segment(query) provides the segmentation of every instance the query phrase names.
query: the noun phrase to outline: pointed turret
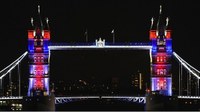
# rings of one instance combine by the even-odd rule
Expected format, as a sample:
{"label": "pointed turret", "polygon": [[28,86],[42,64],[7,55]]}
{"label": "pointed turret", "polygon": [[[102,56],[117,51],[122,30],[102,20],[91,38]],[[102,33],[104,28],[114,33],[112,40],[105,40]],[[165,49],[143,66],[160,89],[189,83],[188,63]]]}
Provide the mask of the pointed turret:
{"label": "pointed turret", "polygon": [[150,30],[153,30],[154,22],[154,18],[152,17],[151,19],[151,23]]}
{"label": "pointed turret", "polygon": [[49,25],[49,20],[46,16],[44,28],[46,30],[50,30]]}
{"label": "pointed turret", "polygon": [[169,18],[168,17],[166,18],[163,17],[162,12],[162,6],[160,5],[159,17],[157,22],[156,33],[159,39],[160,38],[166,38],[168,30],[167,32],[167,30],[169,23]]}
{"label": "pointed turret", "polygon": [[166,30],[167,30],[169,23],[169,17],[167,17],[166,20],[166,24],[165,27],[166,25]]}
{"label": "pointed turret", "polygon": [[158,38],[164,38],[165,34],[166,26],[165,19],[163,18],[162,11],[162,6],[160,5],[159,17],[157,22],[157,26],[156,31],[157,29],[157,34]]}
{"label": "pointed turret", "polygon": [[155,20],[152,16],[151,20],[150,31],[149,30],[150,36],[150,40],[153,39],[157,38],[156,31],[156,26],[154,22]]}
{"label": "pointed turret", "polygon": [[33,29],[34,27],[34,21],[32,17],[31,18],[31,25]]}
{"label": "pointed turret", "polygon": [[39,27],[42,31],[43,29],[43,24],[40,13],[40,5],[38,5],[38,17],[39,21],[38,22],[38,26],[36,27]]}

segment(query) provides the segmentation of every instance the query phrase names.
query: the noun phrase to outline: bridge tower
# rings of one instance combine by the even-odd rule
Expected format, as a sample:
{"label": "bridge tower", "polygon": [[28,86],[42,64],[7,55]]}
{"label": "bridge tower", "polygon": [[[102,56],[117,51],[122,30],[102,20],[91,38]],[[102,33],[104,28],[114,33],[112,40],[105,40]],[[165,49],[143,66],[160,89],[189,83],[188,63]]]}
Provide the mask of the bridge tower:
{"label": "bridge tower", "polygon": [[29,65],[29,79],[28,96],[47,96],[50,94],[49,91],[49,51],[48,46],[50,39],[50,33],[48,21],[48,18],[46,18],[46,20],[43,25],[43,22],[40,15],[40,6],[38,6],[38,17],[33,19],[32,17],[31,20],[31,27],[28,31],[28,55],[29,61],[28,59]]}
{"label": "bridge tower", "polygon": [[171,30],[168,30],[168,25],[169,19],[167,18],[164,19],[162,13],[162,6],[160,6],[159,19],[158,17],[157,24],[154,24],[154,18],[151,19],[150,38],[150,39],[152,43],[152,48],[151,53],[152,57],[151,62],[151,91],[154,92],[160,92],[158,93],[167,96],[171,96],[172,94],[172,76],[171,65],[172,51],[172,47]]}

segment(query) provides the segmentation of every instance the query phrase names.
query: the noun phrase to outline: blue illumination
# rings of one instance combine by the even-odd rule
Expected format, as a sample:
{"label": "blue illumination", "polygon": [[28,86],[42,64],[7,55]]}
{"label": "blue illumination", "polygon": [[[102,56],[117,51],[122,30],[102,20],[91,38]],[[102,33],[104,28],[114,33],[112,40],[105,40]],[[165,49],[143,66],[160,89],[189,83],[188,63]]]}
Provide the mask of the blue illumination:
{"label": "blue illumination", "polygon": [[48,53],[49,51],[48,47],[49,43],[49,41],[48,40],[44,40],[43,43],[43,47],[44,53]]}
{"label": "blue illumination", "polygon": [[28,40],[28,51],[31,53],[35,52],[34,51],[34,40]]}
{"label": "blue illumination", "polygon": [[29,78],[29,85],[28,92],[28,96],[31,96],[31,90],[33,87],[33,78]]}
{"label": "blue illumination", "polygon": [[[161,38],[157,37],[159,38],[152,39],[152,53],[154,60],[151,64],[151,71],[152,69],[151,76],[151,91],[156,91],[163,95],[168,96],[172,96],[172,90],[171,67],[171,62],[169,61],[171,57],[172,53],[172,39],[170,38]],[[161,54],[163,55],[158,55]]]}
{"label": "blue illumination", "polygon": [[[35,39],[29,38],[28,41],[29,60],[30,63],[29,67],[29,71],[30,75],[29,81],[28,96],[41,95],[41,94],[36,94],[35,91],[35,89],[38,89],[36,90],[44,93],[41,93],[46,96],[49,95],[49,76],[48,78],[49,70],[49,66],[48,62],[49,54],[49,47],[48,49],[49,43],[49,39]],[[40,36],[42,35],[38,35],[36,36]],[[34,76],[36,77],[31,77]]]}
{"label": "blue illumination", "polygon": [[155,47],[157,47],[157,41],[158,40],[154,39],[152,41],[152,45],[153,49]]}
{"label": "blue illumination", "polygon": [[[49,65],[48,64],[46,65],[39,65],[43,68],[41,68],[43,71],[44,69],[43,74],[47,75],[45,74],[48,74],[49,70]],[[37,68],[36,70],[37,65],[29,65],[29,73],[31,74],[35,74],[34,71],[37,70]]]}
{"label": "blue illumination", "polygon": [[49,78],[44,78],[44,81],[45,87],[47,90],[47,95],[49,95]]}
{"label": "blue illumination", "polygon": [[44,74],[48,74],[49,66],[50,65],[43,65],[44,69]]}
{"label": "blue illumination", "polygon": [[166,49],[167,53],[172,53],[172,39],[166,39]]}
{"label": "blue illumination", "polygon": [[34,65],[29,65],[29,73],[32,74],[34,73]]}
{"label": "blue illumination", "polygon": [[156,39],[152,39],[152,52],[154,55],[157,51],[157,40]]}
{"label": "blue illumination", "polygon": [[159,91],[159,93],[167,96],[172,96],[172,79],[168,77],[155,77],[157,78],[153,77],[151,81],[151,87],[152,91]]}

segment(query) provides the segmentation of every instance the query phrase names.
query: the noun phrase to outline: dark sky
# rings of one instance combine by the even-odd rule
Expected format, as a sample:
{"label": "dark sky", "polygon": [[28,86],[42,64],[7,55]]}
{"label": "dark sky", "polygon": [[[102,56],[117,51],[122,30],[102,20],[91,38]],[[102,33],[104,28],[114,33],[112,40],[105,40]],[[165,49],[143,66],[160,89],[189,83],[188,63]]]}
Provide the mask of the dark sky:
{"label": "dark sky", "polygon": [[27,31],[30,24],[30,18],[35,16],[37,12],[37,8],[38,2],[41,6],[41,12],[43,17],[48,17],[50,21],[51,34],[51,38],[52,42],[71,42],[76,43],[85,41],[84,34],[86,28],[88,29],[89,37],[89,42],[94,42],[95,39],[101,37],[106,39],[106,41],[112,41],[112,36],[110,32],[114,27],[116,35],[116,42],[149,42],[148,32],[149,30],[151,17],[158,18],[159,9],[159,5],[162,4],[163,6],[163,11],[164,15],[170,17],[170,27],[172,31],[173,45],[173,50],[175,51],[189,63],[198,69],[200,69],[199,64],[200,60],[199,59],[200,55],[199,50],[199,42],[200,10],[200,4],[191,0],[183,0],[179,1],[171,0],[105,0],[59,0],[52,1],[48,0],[44,1],[30,0],[23,1],[19,0],[6,0],[1,5],[1,28],[0,32],[1,36],[0,38],[1,44],[0,43],[1,50],[0,63],[1,61],[0,69],[2,69],[13,61],[23,53],[27,50]]}

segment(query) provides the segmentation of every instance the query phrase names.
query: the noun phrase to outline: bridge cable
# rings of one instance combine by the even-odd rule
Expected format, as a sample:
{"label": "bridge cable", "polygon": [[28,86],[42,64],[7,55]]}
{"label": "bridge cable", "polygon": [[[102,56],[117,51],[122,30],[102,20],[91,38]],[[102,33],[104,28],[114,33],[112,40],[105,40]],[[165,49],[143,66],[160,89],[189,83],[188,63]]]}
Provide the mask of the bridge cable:
{"label": "bridge cable", "polygon": [[[188,63],[183,62],[183,59],[180,56],[178,56],[178,54],[175,53],[175,52],[173,52],[173,56],[175,56],[176,59],[181,63],[181,65],[182,65],[197,78],[200,79],[200,76],[196,74],[195,72],[200,72],[196,69],[194,67],[190,67],[191,65],[189,66],[189,64]],[[191,70],[191,68],[194,68],[194,70],[196,71],[194,72],[193,70]],[[189,67],[188,67],[189,66]]]}
{"label": "bridge cable", "polygon": [[[24,58],[29,53],[27,51],[19,57],[20,57],[10,64],[11,64],[6,67],[3,70],[0,71],[0,74],[2,74],[3,73],[3,75],[0,76],[0,79],[2,79],[8,73],[16,67],[16,65],[18,65]],[[6,71],[6,73],[3,73],[4,72]],[[7,68],[8,70],[6,70]],[[9,68],[10,68],[10,69]]]}

